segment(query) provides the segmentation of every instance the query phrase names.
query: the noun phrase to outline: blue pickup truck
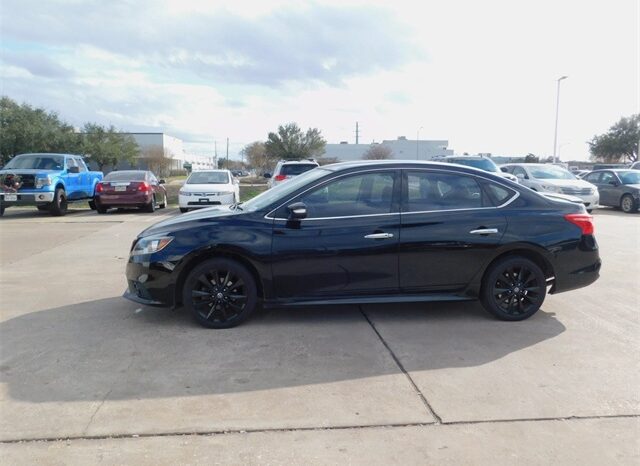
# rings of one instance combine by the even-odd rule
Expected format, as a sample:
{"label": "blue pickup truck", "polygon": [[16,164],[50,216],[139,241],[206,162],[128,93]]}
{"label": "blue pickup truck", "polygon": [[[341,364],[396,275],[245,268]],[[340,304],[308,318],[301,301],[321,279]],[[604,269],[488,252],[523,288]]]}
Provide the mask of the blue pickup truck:
{"label": "blue pickup truck", "polygon": [[103,176],[102,172],[89,171],[81,155],[45,153],[16,155],[0,171],[0,216],[4,214],[5,208],[13,206],[35,206],[42,211],[48,211],[55,216],[66,215],[68,202],[88,200],[90,206],[94,208],[93,200],[96,184],[102,180]]}

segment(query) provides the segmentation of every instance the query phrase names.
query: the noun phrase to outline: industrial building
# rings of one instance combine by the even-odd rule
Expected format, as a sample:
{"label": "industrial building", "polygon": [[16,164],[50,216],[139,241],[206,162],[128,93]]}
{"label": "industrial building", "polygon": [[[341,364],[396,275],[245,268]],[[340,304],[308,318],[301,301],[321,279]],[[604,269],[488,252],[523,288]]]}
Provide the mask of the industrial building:
{"label": "industrial building", "polygon": [[[431,160],[435,157],[439,157],[453,155],[453,150],[448,149],[448,140],[410,140],[403,136],[401,136],[394,140],[383,140],[380,144],[388,147],[392,153],[392,158],[402,160]],[[340,161],[348,161],[361,160],[366,152],[373,144],[350,144],[346,142],[336,144],[327,144],[323,156],[329,158],[335,158]]]}

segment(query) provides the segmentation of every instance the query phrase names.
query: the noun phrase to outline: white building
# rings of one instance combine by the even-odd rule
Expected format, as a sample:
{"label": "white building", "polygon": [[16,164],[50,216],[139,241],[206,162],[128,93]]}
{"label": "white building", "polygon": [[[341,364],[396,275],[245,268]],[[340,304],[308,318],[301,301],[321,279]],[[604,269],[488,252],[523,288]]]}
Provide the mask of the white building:
{"label": "white building", "polygon": [[[448,140],[408,140],[405,136],[401,136],[394,140],[384,140],[379,144],[389,147],[392,153],[392,158],[402,160],[431,160],[435,157],[453,155],[453,150],[448,149]],[[366,152],[371,146],[371,144],[350,144],[343,142],[339,144],[326,144],[324,157],[335,158],[341,161],[346,161],[361,160]]]}
{"label": "white building", "polygon": [[188,163],[192,165],[192,170],[207,169],[211,169],[216,168],[214,157],[194,154],[185,151],[183,142],[181,139],[162,133],[126,133],[134,138],[140,149],[141,154],[144,154],[145,150],[156,148],[160,148],[166,152],[164,153],[172,159],[171,170],[182,170],[184,164]]}

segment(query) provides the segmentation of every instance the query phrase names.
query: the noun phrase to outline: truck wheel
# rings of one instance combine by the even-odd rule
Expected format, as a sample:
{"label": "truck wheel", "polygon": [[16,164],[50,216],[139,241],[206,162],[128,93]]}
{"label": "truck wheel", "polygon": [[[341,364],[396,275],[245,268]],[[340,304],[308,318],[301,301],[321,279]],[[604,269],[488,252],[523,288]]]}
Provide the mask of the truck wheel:
{"label": "truck wheel", "polygon": [[91,201],[88,201],[89,206],[91,210],[96,210],[96,204],[94,200],[89,200]]}
{"label": "truck wheel", "polygon": [[62,188],[57,188],[54,195],[54,199],[50,206],[49,210],[52,216],[63,216],[67,213],[67,209],[68,205],[65,190]]}

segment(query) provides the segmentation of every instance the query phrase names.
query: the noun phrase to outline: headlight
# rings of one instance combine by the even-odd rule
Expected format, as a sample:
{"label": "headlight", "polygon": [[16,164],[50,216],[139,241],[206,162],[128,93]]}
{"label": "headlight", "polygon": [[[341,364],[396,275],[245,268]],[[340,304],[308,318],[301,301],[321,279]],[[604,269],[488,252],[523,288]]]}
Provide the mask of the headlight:
{"label": "headlight", "polygon": [[173,239],[173,237],[151,237],[147,238],[140,238],[131,252],[131,255],[146,255],[155,253],[160,251],[166,247]]}
{"label": "headlight", "polygon": [[183,190],[182,189],[179,191],[179,195],[187,196],[191,196],[191,193]]}
{"label": "headlight", "polygon": [[562,193],[562,189],[560,187],[552,185],[543,185],[541,186],[544,191],[558,193]]}
{"label": "headlight", "polygon": [[51,178],[48,176],[44,177],[40,177],[36,178],[35,183],[35,187],[37,188],[41,188],[45,186],[51,185]]}

